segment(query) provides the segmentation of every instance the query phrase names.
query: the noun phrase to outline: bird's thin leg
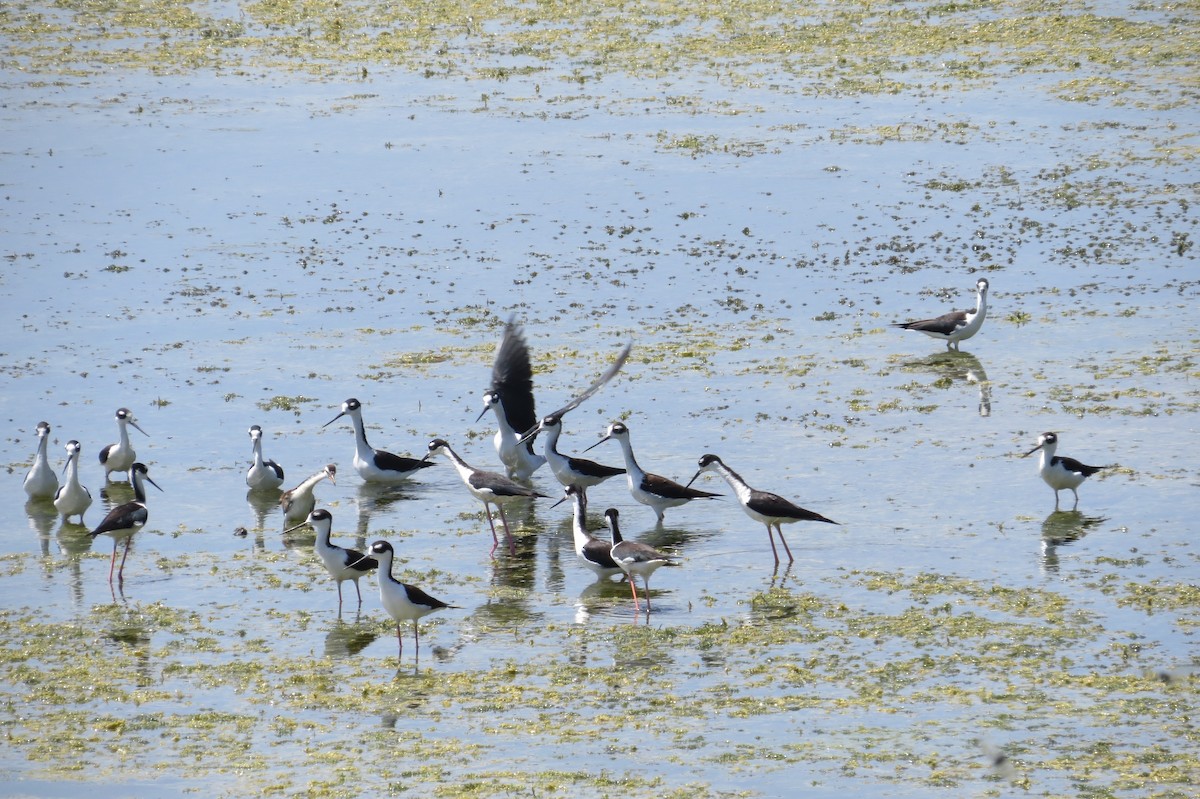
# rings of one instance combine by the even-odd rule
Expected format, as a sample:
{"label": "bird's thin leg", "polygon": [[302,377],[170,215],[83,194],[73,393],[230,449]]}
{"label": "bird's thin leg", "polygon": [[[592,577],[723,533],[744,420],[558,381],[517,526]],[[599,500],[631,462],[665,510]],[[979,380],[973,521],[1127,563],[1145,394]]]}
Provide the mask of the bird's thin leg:
{"label": "bird's thin leg", "polygon": [[402,659],[402,654],[403,646],[401,626],[398,622],[396,628],[398,644],[398,661]]}
{"label": "bird's thin leg", "polygon": [[419,659],[419,628],[417,620],[413,619],[413,623],[415,644],[414,642],[414,665]]}
{"label": "bird's thin leg", "polygon": [[778,567],[780,560],[777,553],[777,549],[774,540],[774,532],[771,524],[766,525],[773,554],[776,568]]}
{"label": "bird's thin leg", "polygon": [[494,525],[489,503],[485,503],[485,511],[493,537],[494,544],[493,549],[493,553],[499,542],[498,537]]}
{"label": "bird's thin leg", "polygon": [[117,550],[117,542],[114,537],[113,550],[112,556],[110,559],[110,572],[108,580],[110,584],[112,583],[113,573],[114,569]]}
{"label": "bird's thin leg", "polygon": [[[131,537],[126,539],[125,545],[120,566],[118,568],[118,581],[123,583],[123,568],[128,555],[131,539]],[[115,556],[115,549],[114,551],[114,558]]]}
{"label": "bird's thin leg", "polygon": [[498,504],[498,508],[506,534],[508,542],[510,555],[515,555],[515,544],[514,539],[507,521],[503,506]]}
{"label": "bird's thin leg", "polygon": [[781,525],[776,523],[776,530],[788,556],[789,562],[790,563],[794,562],[794,559],[782,531]]}
{"label": "bird's thin leg", "polygon": [[636,590],[635,578],[630,573],[629,578],[632,594],[635,604],[635,611],[640,611],[640,606]]}

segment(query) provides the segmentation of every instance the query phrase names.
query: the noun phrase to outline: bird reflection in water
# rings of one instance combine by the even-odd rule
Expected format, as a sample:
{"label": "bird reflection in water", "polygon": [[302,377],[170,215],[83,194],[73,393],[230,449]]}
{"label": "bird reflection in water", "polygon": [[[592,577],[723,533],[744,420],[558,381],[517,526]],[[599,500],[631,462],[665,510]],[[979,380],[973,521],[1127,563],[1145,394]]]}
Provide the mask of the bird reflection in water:
{"label": "bird reflection in water", "polygon": [[1063,511],[1057,510],[1048,515],[1042,525],[1041,552],[1042,566],[1046,571],[1057,572],[1059,568],[1058,551],[1060,547],[1072,544],[1082,539],[1095,527],[1108,520],[1104,517],[1088,516],[1077,510]]}
{"label": "bird reflection in water", "polygon": [[985,369],[977,357],[969,352],[947,351],[937,353],[921,359],[904,364],[905,368],[927,372],[937,375],[939,380],[934,385],[945,388],[957,381],[976,385],[978,393],[978,412],[981,417],[990,417],[992,408],[991,384]]}

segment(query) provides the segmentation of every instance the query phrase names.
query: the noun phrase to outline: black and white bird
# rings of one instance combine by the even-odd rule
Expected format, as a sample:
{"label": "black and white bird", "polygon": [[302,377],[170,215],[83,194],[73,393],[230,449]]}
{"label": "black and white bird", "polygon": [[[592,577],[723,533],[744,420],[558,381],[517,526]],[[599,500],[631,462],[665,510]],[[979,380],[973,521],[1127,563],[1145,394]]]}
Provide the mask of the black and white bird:
{"label": "black and white bird", "polygon": [[362,415],[362,406],[358,399],[350,398],[343,402],[341,413],[322,427],[326,427],[344,416],[349,416],[354,429],[356,446],[353,464],[360,477],[367,483],[393,484],[405,481],[422,469],[434,465],[428,461],[398,455],[385,451],[372,448],[367,441]]}
{"label": "black and white bird", "polygon": [[112,536],[114,544],[110,567],[109,581],[111,585],[118,543],[123,540],[125,544],[124,551],[120,567],[117,571],[118,581],[123,583],[123,567],[128,554],[130,542],[133,535],[145,526],[148,520],[146,501],[145,483],[149,482],[161,491],[161,487],[150,478],[147,467],[138,461],[129,468],[129,480],[134,492],[134,500],[113,508],[96,528],[90,531],[89,535],[93,537],[102,534]]}
{"label": "black and white bird", "polygon": [[625,541],[620,533],[618,521],[619,514],[616,508],[610,508],[605,511],[605,518],[612,538],[611,555],[618,567],[628,575],[635,604],[635,610],[640,610],[636,588],[636,576],[641,576],[645,587],[647,613],[651,611],[649,587],[649,579],[658,568],[669,565],[677,565],[671,557],[643,543],[632,541]]}
{"label": "black and white bird", "polygon": [[782,531],[781,524],[802,521],[810,521],[839,524],[818,513],[803,508],[776,494],[752,488],[734,471],[725,464],[716,454],[705,454],[698,460],[699,469],[688,484],[690,486],[703,472],[712,471],[721,476],[734,491],[737,499],[746,515],[766,526],[776,566],[780,563],[773,534],[776,530],[787,554],[789,563],[795,561]]}
{"label": "black and white bird", "polygon": [[278,490],[284,481],[284,471],[280,465],[273,460],[265,459],[262,453],[262,428],[258,425],[254,425],[249,428],[248,432],[252,442],[252,464],[246,473],[246,483],[251,490],[258,491],[271,491]]}
{"label": "black and white bird", "polygon": [[515,544],[503,507],[513,502],[536,498],[545,498],[546,495],[495,472],[476,469],[465,462],[450,446],[444,439],[435,439],[429,442],[426,459],[440,453],[445,454],[472,495],[484,504],[486,513],[494,540],[493,553],[499,542],[490,508],[494,505],[498,509],[508,541],[510,553],[515,553]]}
{"label": "black and white bird", "polygon": [[604,465],[588,459],[569,456],[559,452],[557,447],[562,428],[561,416],[551,415],[543,418],[539,425],[540,431],[545,433],[543,444],[544,457],[557,480],[565,487],[576,487],[581,494],[586,494],[586,489],[595,486],[612,477],[625,474],[626,469]]}
{"label": "black and white bird", "polygon": [[306,521],[285,530],[285,534],[293,531],[307,524],[313,528],[315,535],[314,548],[328,573],[336,582],[339,600],[339,616],[343,607],[342,583],[347,580],[354,581],[359,607],[363,602],[358,580],[371,570],[378,567],[378,561],[357,550],[334,545],[331,540],[332,514],[326,509],[315,509],[308,516]]}
{"label": "black and white bird", "polygon": [[616,440],[622,448],[624,458],[628,487],[633,498],[639,502],[649,506],[654,510],[659,524],[663,521],[664,514],[666,509],[679,506],[696,499],[706,499],[718,497],[720,495],[685,486],[662,476],[644,471],[637,463],[632,450],[629,431],[626,425],[621,422],[613,422],[607,429],[606,434],[602,439],[591,446],[589,450],[609,440]]}
{"label": "black and white bird", "polygon": [[59,485],[57,476],[48,459],[47,449],[51,431],[51,427],[48,422],[40,421],[35,429],[38,437],[38,444],[32,465],[24,479],[24,490],[30,499],[40,499],[54,497]]}
{"label": "black and white bird", "polygon": [[484,407],[476,421],[482,419],[489,409],[495,413],[498,429],[492,441],[509,478],[528,479],[546,460],[534,451],[533,438],[520,442],[522,435],[537,426],[531,364],[522,328],[511,319],[507,322],[493,362],[491,384],[483,394]]}
{"label": "black and white bird", "polygon": [[119,408],[115,415],[119,432],[119,439],[117,443],[108,445],[99,452],[99,461],[104,468],[106,481],[110,480],[110,475],[114,472],[125,472],[129,470],[136,460],[136,454],[130,442],[128,431],[128,426],[132,426],[144,435],[148,435],[138,424],[131,411],[126,408]]}
{"label": "black and white bird", "polygon": [[893,324],[893,327],[917,331],[946,342],[948,349],[959,350],[959,342],[972,338],[980,329],[985,319],[987,308],[988,279],[980,278],[976,283],[977,302],[975,310],[953,311],[931,319]]}
{"label": "black and white bird", "polygon": [[402,656],[402,621],[412,621],[415,643],[414,663],[419,657],[419,619],[437,610],[456,607],[431,596],[418,587],[397,580],[392,573],[394,554],[393,546],[385,540],[377,540],[369,548],[364,558],[377,560],[378,564],[377,576],[381,603],[386,611],[396,623],[398,646],[398,658]]}
{"label": "black and white bird", "polygon": [[[537,455],[533,448],[534,440],[542,428],[535,411],[530,360],[522,329],[511,319],[507,324],[493,364],[492,384],[484,395],[484,409],[479,418],[490,408],[495,412],[499,429],[493,440],[509,477],[526,480],[546,461],[545,457]],[[609,367],[583,391],[550,415],[558,419],[592,396],[618,373],[629,356],[633,343],[628,343]]]}
{"label": "black and white bird", "polygon": [[587,499],[583,490],[573,485],[567,485],[564,490],[564,496],[555,506],[567,500],[573,502],[572,523],[574,549],[580,562],[594,573],[598,579],[607,578],[624,572],[612,557],[612,544],[590,534],[587,529],[586,518]]}
{"label": "black and white bird", "polygon": [[1039,436],[1037,445],[1021,457],[1027,457],[1034,452],[1040,450],[1039,473],[1042,478],[1055,492],[1055,510],[1059,508],[1059,490],[1070,489],[1075,497],[1075,507],[1077,507],[1079,499],[1076,489],[1089,477],[1104,469],[1113,468],[1112,466],[1089,466],[1069,457],[1057,456],[1058,435],[1054,432],[1045,432]]}
{"label": "black and white bird", "polygon": [[64,481],[55,494],[53,503],[65,522],[69,522],[71,516],[79,515],[79,524],[83,525],[83,515],[90,506],[93,500],[87,488],[81,485],[79,478],[79,459],[81,447],[78,441],[72,440],[65,445],[67,459],[64,469]]}
{"label": "black and white bird", "polygon": [[280,504],[286,521],[294,523],[305,520],[315,507],[316,503],[314,488],[322,480],[327,479],[336,485],[335,479],[337,470],[335,464],[327,464],[322,470],[307,478],[295,488],[284,492],[280,498]]}

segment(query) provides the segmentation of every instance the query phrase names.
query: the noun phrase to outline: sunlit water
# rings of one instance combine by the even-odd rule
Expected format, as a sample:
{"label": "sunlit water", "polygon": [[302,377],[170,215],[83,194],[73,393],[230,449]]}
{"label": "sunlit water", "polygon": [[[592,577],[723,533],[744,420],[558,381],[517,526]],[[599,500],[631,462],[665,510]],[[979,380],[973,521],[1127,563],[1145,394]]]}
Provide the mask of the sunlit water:
{"label": "sunlit water", "polygon": [[[755,486],[779,492],[842,523],[787,527],[795,565],[774,572],[765,532],[727,498],[668,511],[665,529],[614,480],[590,493],[595,528],[604,506],[620,508],[626,534],[680,554],[682,565],[654,575],[652,627],[788,623],[750,600],[779,585],[877,614],[916,607],[908,593],[872,590],[854,572],[943,575],[1006,588],[1039,588],[1068,595],[1072,611],[1095,615],[1105,632],[1063,652],[1085,672],[1175,669],[1196,661],[1195,606],[1161,611],[1120,602],[1114,584],[1195,582],[1196,251],[1172,252],[1173,234],[1197,234],[1193,217],[1173,204],[1066,208],[1049,203],[1041,171],[1103,151],[1153,146],[1131,133],[1164,121],[1160,113],[1056,102],[1005,86],[964,97],[831,102],[756,95],[762,114],[708,119],[659,108],[611,113],[581,101],[570,118],[535,119],[506,112],[502,93],[486,112],[456,84],[379,78],[362,85],[311,85],[291,79],[113,77],[33,91],[13,82],[3,89],[3,346],[7,520],[0,597],[9,615],[83,624],[99,607],[192,609],[224,640],[270,641],[269,654],[250,647],[237,658],[324,658],[386,681],[397,678],[396,645],[369,577],[360,615],[348,582],[344,614],[303,530],[287,535],[275,502],[246,496],[250,424],[264,426],[266,454],[285,466],[287,488],[332,461],[340,477],[316,489],[342,543],[391,539],[410,578],[456,606],[423,621],[419,670],[472,673],[514,659],[636,669],[679,696],[732,689],[770,699],[741,662],[708,662],[695,650],[622,651],[617,635],[581,652],[578,625],[601,631],[641,623],[625,584],[597,585],[573,557],[567,506],[544,501],[510,515],[520,531],[517,558],[496,552],[480,509],[443,459],[399,491],[366,488],[353,470],[350,424],[323,426],[348,396],[360,398],[373,445],[418,457],[431,437],[445,437],[472,464],[496,469],[489,416],[476,424],[501,323],[512,314],[525,323],[543,412],[569,399],[631,338],[635,353],[618,379],[567,418],[561,448],[578,453],[624,417],[643,467],[687,482],[701,453],[715,452]],[[704,731],[697,762],[678,738],[646,730],[642,749],[592,747],[594,761],[560,766],[657,777],[672,791],[693,782],[721,792],[963,796],[964,784],[944,785],[837,755],[863,747],[860,730],[895,730],[922,757],[985,764],[978,738],[1010,740],[1027,753],[1068,729],[1081,747],[1108,737],[1103,727],[982,730],[988,707],[897,707],[890,712],[727,714],[685,721]],[[52,462],[60,467],[66,440],[81,440],[92,527],[105,513],[97,451],[114,440],[116,407],[131,407],[149,436],[130,431],[139,459],[151,465],[150,526],[135,538],[119,593],[106,583],[110,546],[25,499],[21,487],[42,418],[53,426]],[[323,741],[273,732],[268,719],[248,733],[253,749],[302,786],[322,769],[305,747],[344,747],[373,728],[420,729],[421,721],[382,707],[353,707],[335,716],[313,710]],[[498,735],[471,713],[438,709],[438,736],[484,745],[461,774],[552,769],[572,750],[559,740]],[[161,658],[173,635],[134,630],[104,645],[146,650],[144,681],[180,693],[137,713],[246,712],[244,694],[175,677]],[[1053,514],[1053,497],[1024,453],[1046,429],[1061,432],[1063,455],[1122,466],[1082,485],[1079,515]],[[990,320],[957,358],[933,340],[886,324],[968,306],[977,275],[992,281]],[[971,143],[841,140],[832,130],[948,119],[984,129]],[[814,763],[765,760],[748,776],[713,753],[825,736],[829,751]],[[771,141],[765,153],[691,156],[660,146],[660,131]],[[48,796],[71,787],[14,748],[0,762],[11,789]],[[135,761],[129,793],[179,753],[164,739]],[[1140,164],[1120,176],[1149,196],[1159,182],[1196,183]],[[869,639],[860,649],[882,659],[911,657],[904,644]],[[11,685],[3,724],[35,713]],[[1036,790],[1065,791],[1069,772],[1034,775]],[[226,773],[205,789],[234,796],[247,785]],[[608,442],[588,454],[618,465],[619,447]],[[815,652],[801,647],[768,655],[802,663]],[[1103,653],[1132,642],[1138,653],[1123,663]],[[516,706],[507,720],[536,722],[538,710]],[[950,192],[928,184],[962,179],[972,187]],[[614,97],[641,95],[637,84],[609,87]],[[275,397],[301,398],[295,411],[270,406]],[[546,468],[533,483],[558,499]],[[982,765],[966,792],[987,790]],[[612,712],[636,719],[637,698]],[[697,485],[730,494],[709,475]],[[786,136],[771,125],[803,121]],[[956,644],[930,640],[934,656]]]}

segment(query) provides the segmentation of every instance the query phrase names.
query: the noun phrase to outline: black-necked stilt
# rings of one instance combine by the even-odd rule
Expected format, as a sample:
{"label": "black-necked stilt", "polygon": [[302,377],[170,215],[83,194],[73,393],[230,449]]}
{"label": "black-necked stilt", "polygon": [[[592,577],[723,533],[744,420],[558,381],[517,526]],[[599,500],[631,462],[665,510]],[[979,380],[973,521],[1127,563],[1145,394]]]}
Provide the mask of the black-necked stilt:
{"label": "black-necked stilt", "polygon": [[585,492],[573,485],[567,485],[564,490],[564,497],[556,505],[569,500],[573,503],[572,523],[574,548],[579,560],[599,578],[605,578],[624,572],[612,558],[612,544],[595,537],[587,531],[586,520],[587,501]]}
{"label": "black-necked stilt", "polygon": [[119,541],[124,540],[125,544],[121,565],[117,572],[119,582],[123,582],[123,567],[128,554],[129,544],[133,534],[143,528],[149,518],[146,503],[145,481],[162,490],[149,476],[147,467],[141,463],[133,463],[129,470],[129,480],[134,492],[135,500],[120,505],[112,509],[97,527],[88,533],[93,537],[103,534],[111,536],[114,542],[112,557],[110,561],[109,583],[111,583],[117,548]]}
{"label": "black-necked stilt", "polygon": [[491,385],[484,393],[484,407],[476,421],[481,420],[490,408],[495,414],[499,430],[494,437],[494,446],[510,478],[527,479],[546,461],[534,452],[532,438],[523,442],[518,441],[522,435],[537,426],[530,359],[522,328],[511,319],[507,322],[493,362]]}
{"label": "black-necked stilt", "polygon": [[504,506],[514,501],[531,498],[545,498],[545,495],[529,487],[520,484],[498,473],[476,469],[468,464],[442,439],[435,439],[429,442],[426,458],[443,452],[451,462],[470,493],[485,505],[485,510],[494,539],[493,553],[499,542],[490,508],[493,504],[499,511],[509,544],[510,553],[515,553],[514,540],[505,515]]}
{"label": "black-necked stilt", "polygon": [[662,523],[665,509],[682,505],[694,499],[718,497],[717,494],[687,487],[662,476],[644,471],[635,460],[630,441],[629,429],[622,422],[613,422],[608,428],[604,438],[592,445],[589,450],[610,439],[615,440],[620,444],[624,457],[628,487],[634,499],[643,504],[650,506],[656,514],[658,523]]}
{"label": "black-necked stilt", "polygon": [[396,483],[404,481],[420,470],[433,465],[425,460],[399,456],[386,451],[373,449],[367,441],[361,413],[362,404],[356,399],[351,397],[341,404],[342,411],[333,419],[326,423],[325,427],[344,416],[348,416],[352,422],[356,439],[356,449],[352,464],[365,482],[380,483]]}
{"label": "black-necked stilt", "polygon": [[969,339],[977,333],[983,324],[986,314],[989,282],[981,277],[976,284],[977,302],[975,310],[955,311],[931,319],[892,324],[894,327],[921,332],[931,337],[946,341],[948,349],[958,350],[959,342]]}
{"label": "black-necked stilt", "polygon": [[253,462],[246,475],[246,483],[251,490],[262,491],[270,491],[279,489],[284,479],[284,470],[274,460],[264,459],[262,452],[262,428],[258,425],[254,425],[249,428],[248,433],[253,442],[252,446]]}
{"label": "black-necked stilt", "polygon": [[612,477],[626,473],[626,469],[604,465],[584,458],[567,456],[558,451],[557,444],[562,428],[561,417],[553,415],[542,418],[539,429],[546,434],[543,443],[545,458],[557,480],[565,487],[577,487],[581,493],[586,493],[586,489],[599,484]]}
{"label": "black-necked stilt", "polygon": [[126,408],[119,408],[115,415],[119,431],[119,441],[103,448],[99,454],[99,461],[105,469],[105,477],[107,482],[112,472],[124,472],[130,469],[136,458],[136,454],[130,442],[127,429],[130,424],[143,434],[149,436],[137,423],[131,411]]}
{"label": "black-necked stilt", "polygon": [[1075,507],[1080,501],[1076,490],[1089,476],[1112,466],[1088,466],[1072,458],[1055,455],[1059,439],[1055,432],[1045,432],[1039,436],[1037,445],[1022,456],[1026,457],[1036,451],[1041,450],[1039,466],[1039,473],[1042,478],[1055,492],[1055,509],[1059,507],[1059,490],[1070,489],[1075,497]]}
{"label": "black-necked stilt", "polygon": [[305,521],[284,531],[285,535],[307,524],[314,529],[316,535],[314,547],[324,566],[337,585],[339,601],[339,615],[342,608],[342,581],[353,580],[361,607],[362,598],[358,580],[372,569],[378,568],[378,561],[356,550],[341,547],[331,543],[332,515],[327,509],[315,509],[310,513]]}
{"label": "black-necked stilt", "polygon": [[58,479],[48,460],[47,451],[51,428],[48,422],[40,421],[35,429],[38,437],[38,444],[33,463],[24,480],[24,490],[31,499],[49,498],[54,496],[59,486]]}
{"label": "black-necked stilt", "polygon": [[396,580],[392,573],[394,553],[392,545],[384,540],[377,540],[369,548],[365,558],[372,556],[378,561],[378,578],[380,598],[384,608],[396,623],[398,646],[398,657],[402,656],[402,638],[401,621],[411,621],[413,625],[415,644],[414,661],[419,659],[419,633],[418,620],[432,612],[443,609],[456,607],[431,596],[418,587]]}
{"label": "black-necked stilt", "polygon": [[614,508],[610,508],[605,511],[605,518],[610,530],[612,540],[611,555],[618,567],[625,572],[629,579],[636,609],[640,609],[636,592],[636,575],[642,576],[644,582],[648,614],[651,608],[648,582],[653,573],[660,567],[675,564],[671,557],[643,543],[623,540],[618,525],[618,511]]}
{"label": "black-necked stilt", "polygon": [[307,478],[295,488],[284,492],[280,498],[280,502],[286,522],[298,522],[306,519],[315,507],[316,501],[314,493],[315,486],[322,480],[328,478],[330,482],[336,484],[335,478],[337,470],[335,464],[327,464],[322,470]]}
{"label": "black-necked stilt", "polygon": [[753,489],[715,454],[704,454],[698,462],[699,469],[689,483],[689,487],[703,472],[712,471],[723,477],[733,490],[740,505],[750,518],[764,524],[767,528],[776,566],[780,563],[774,539],[774,531],[778,531],[790,564],[794,559],[781,529],[781,524],[802,521],[813,521],[834,524],[838,523],[819,514],[801,507],[776,494]]}
{"label": "black-necked stilt", "polygon": [[78,441],[72,440],[65,445],[67,459],[64,469],[65,480],[54,496],[53,504],[66,522],[73,515],[79,515],[79,524],[83,524],[83,515],[92,503],[92,498],[87,488],[81,485],[79,478],[79,458],[81,447]]}

